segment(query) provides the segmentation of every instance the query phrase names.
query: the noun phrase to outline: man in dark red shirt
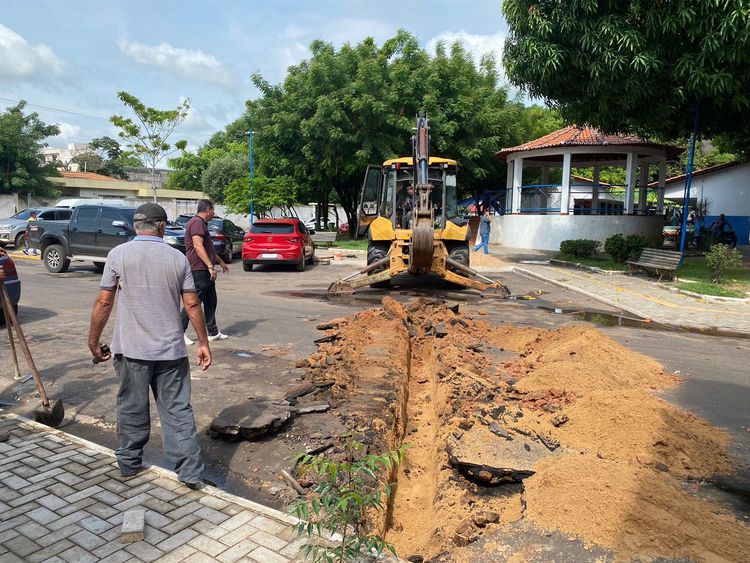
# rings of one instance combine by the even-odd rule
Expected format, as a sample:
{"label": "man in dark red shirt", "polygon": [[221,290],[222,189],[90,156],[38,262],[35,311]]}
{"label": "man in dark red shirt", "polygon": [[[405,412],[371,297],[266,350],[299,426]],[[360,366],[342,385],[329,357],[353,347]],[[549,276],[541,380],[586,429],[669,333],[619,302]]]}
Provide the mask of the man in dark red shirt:
{"label": "man in dark red shirt", "polygon": [[[208,229],[208,222],[215,216],[213,203],[209,200],[203,199],[198,202],[197,213],[185,226],[185,238],[186,254],[194,281],[197,295],[203,305],[207,331],[209,341],[222,340],[229,337],[219,331],[215,319],[215,313],[218,301],[216,290],[215,281],[217,273],[213,266],[218,264],[224,273],[229,273],[229,268],[215,252],[212,239]],[[189,322],[188,314],[183,310],[181,315],[183,331],[187,329]],[[185,344],[190,345],[195,343],[185,335]]]}

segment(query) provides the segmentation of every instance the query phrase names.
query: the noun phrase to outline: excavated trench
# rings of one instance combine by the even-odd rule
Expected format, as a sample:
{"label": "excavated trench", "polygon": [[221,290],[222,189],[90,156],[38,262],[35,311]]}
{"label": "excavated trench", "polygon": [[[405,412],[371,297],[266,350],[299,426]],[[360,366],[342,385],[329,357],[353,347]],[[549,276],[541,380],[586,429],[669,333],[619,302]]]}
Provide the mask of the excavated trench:
{"label": "excavated trench", "polygon": [[403,305],[386,296],[379,307],[322,325],[326,333],[316,353],[302,363],[312,380],[334,381],[330,398],[341,421],[376,454],[406,445],[406,461],[383,480],[398,483],[385,511],[369,515],[371,529],[384,535],[402,558],[454,560],[471,560],[476,539],[502,538],[504,528],[522,519],[541,530],[553,530],[612,551],[619,556],[717,558],[737,560],[750,551],[750,528],[717,505],[689,494],[685,485],[730,472],[732,464],[726,453],[728,435],[659,398],[657,392],[679,382],[653,360],[617,344],[590,326],[579,325],[553,330],[490,325],[479,316],[472,318],[440,301],[419,299]]}

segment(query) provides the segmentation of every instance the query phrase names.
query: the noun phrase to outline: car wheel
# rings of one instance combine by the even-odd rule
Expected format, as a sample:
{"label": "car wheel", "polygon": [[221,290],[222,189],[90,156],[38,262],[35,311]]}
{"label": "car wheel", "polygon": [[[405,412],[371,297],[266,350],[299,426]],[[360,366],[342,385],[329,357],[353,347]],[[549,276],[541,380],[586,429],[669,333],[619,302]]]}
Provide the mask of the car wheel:
{"label": "car wheel", "polygon": [[62,246],[55,244],[56,245],[51,245],[45,248],[43,256],[43,260],[48,271],[52,273],[63,273],[67,271],[71,261],[68,259]]}
{"label": "car wheel", "polygon": [[222,256],[222,260],[227,264],[233,263],[232,262],[233,258],[233,254],[231,250],[226,253],[226,254]]}
{"label": "car wheel", "polygon": [[26,233],[21,233],[16,236],[14,243],[16,251],[17,250],[19,250],[24,244],[24,234]]}
{"label": "car wheel", "polygon": [[303,249],[302,256],[302,257],[299,263],[297,264],[296,269],[299,272],[305,271],[306,261],[304,254],[304,250]]}
{"label": "car wheel", "polygon": [[95,270],[99,273],[101,273],[104,271],[105,263],[106,262],[93,262]]}
{"label": "car wheel", "polygon": [[[386,257],[390,248],[390,244],[385,244],[371,243],[368,245],[367,264],[369,265]],[[386,288],[391,286],[391,280],[386,280],[384,281],[375,283],[370,286],[374,288]],[[375,271],[368,273],[370,275],[381,272],[389,266],[384,266]]]}
{"label": "car wheel", "polygon": [[243,262],[243,269],[245,272],[249,272],[252,271],[253,267],[253,264],[251,263]]}

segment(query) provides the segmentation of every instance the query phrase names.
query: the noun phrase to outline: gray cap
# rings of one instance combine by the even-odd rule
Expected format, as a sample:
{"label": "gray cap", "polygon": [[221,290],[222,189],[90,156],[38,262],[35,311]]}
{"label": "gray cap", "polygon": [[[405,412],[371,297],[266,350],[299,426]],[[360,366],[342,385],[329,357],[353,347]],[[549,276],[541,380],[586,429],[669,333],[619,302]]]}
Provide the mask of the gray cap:
{"label": "gray cap", "polygon": [[162,206],[151,202],[140,205],[136,210],[134,216],[134,221],[144,221],[159,222],[168,220],[166,212]]}

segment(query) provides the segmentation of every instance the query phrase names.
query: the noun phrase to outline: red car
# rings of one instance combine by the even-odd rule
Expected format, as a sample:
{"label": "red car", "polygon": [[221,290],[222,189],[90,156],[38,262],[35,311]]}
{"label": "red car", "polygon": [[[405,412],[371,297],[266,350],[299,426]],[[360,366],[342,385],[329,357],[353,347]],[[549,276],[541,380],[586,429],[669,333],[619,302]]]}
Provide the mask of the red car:
{"label": "red car", "polygon": [[313,262],[315,246],[304,224],[298,218],[285,218],[281,219],[257,219],[243,239],[242,254],[243,269],[250,272],[255,264],[295,264],[298,271],[304,271],[306,264]]}

